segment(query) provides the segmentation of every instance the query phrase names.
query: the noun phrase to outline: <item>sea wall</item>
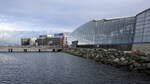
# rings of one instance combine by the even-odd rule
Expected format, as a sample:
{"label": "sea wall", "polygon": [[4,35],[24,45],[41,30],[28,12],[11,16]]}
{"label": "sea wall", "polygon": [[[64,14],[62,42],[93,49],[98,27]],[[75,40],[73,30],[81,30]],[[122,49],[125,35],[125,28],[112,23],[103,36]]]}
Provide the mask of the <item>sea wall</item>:
{"label": "sea wall", "polygon": [[138,43],[140,44],[133,44],[132,46],[132,50],[139,50],[145,53],[146,53],[150,54],[150,43],[141,43],[143,44]]}
{"label": "sea wall", "polygon": [[148,54],[134,52],[126,51],[120,51],[113,49],[96,49],[80,48],[67,48],[63,50],[65,52],[73,55],[82,57],[87,59],[91,59],[99,63],[108,64],[116,67],[123,68],[124,68],[131,71],[143,72],[149,74],[150,74],[150,55]]}

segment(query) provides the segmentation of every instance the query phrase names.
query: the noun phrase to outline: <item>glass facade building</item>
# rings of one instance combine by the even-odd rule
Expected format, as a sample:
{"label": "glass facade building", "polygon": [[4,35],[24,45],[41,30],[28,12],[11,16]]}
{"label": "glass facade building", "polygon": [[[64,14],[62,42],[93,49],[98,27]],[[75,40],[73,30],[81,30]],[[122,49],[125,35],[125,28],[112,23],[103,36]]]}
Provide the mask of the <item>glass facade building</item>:
{"label": "glass facade building", "polygon": [[134,38],[135,24],[135,17],[127,17],[123,18],[107,19],[97,20],[93,20],[86,23],[82,25],[73,32],[71,34],[72,40],[77,40],[79,41],[79,45],[93,45],[97,44],[100,45],[104,45],[121,44],[129,44],[133,43]]}
{"label": "glass facade building", "polygon": [[136,15],[136,27],[135,34],[134,43],[146,43],[150,42],[150,9],[148,9]]}
{"label": "glass facade building", "polygon": [[136,15],[137,16],[129,17],[119,18],[109,19],[93,20],[86,23],[82,25],[70,34],[70,41],[78,41],[79,47],[81,47],[89,45],[95,45],[91,47],[97,47],[98,44],[98,47],[107,48],[115,48],[123,50],[137,50],[137,49],[145,52],[146,51],[150,52],[150,8],[146,10],[145,10],[142,12]]}

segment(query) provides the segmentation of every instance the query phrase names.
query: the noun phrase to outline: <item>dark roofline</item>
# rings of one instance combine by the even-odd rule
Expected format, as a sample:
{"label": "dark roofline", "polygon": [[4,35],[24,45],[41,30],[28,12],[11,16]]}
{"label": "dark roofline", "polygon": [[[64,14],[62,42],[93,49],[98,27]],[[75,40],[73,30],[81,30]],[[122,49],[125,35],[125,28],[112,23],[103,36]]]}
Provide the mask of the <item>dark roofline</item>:
{"label": "dark roofline", "polygon": [[150,8],[147,9],[141,12],[136,15],[137,16],[141,14],[150,10]]}
{"label": "dark roofline", "polygon": [[135,18],[135,16],[130,16],[126,17],[121,17],[109,18],[103,19],[99,19],[95,20],[97,19],[92,20],[90,20],[94,22],[103,21],[109,21],[118,20],[130,18]]}
{"label": "dark roofline", "polygon": [[104,21],[109,21],[118,20],[130,18],[134,18],[136,16],[130,16],[126,17],[122,17],[116,18],[104,19]]}

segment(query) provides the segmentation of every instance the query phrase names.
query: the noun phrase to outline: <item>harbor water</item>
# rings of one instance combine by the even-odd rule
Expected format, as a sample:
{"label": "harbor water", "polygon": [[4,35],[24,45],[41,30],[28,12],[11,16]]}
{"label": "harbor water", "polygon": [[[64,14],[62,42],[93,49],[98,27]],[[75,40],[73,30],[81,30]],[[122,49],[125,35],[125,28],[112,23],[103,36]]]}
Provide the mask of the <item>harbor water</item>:
{"label": "harbor water", "polygon": [[138,73],[125,71],[124,70],[109,66],[110,65],[99,64],[91,60],[85,59],[75,56],[63,53],[53,52],[29,52],[25,53],[21,52],[14,52],[12,53],[0,53],[0,84],[150,84],[150,76]]}

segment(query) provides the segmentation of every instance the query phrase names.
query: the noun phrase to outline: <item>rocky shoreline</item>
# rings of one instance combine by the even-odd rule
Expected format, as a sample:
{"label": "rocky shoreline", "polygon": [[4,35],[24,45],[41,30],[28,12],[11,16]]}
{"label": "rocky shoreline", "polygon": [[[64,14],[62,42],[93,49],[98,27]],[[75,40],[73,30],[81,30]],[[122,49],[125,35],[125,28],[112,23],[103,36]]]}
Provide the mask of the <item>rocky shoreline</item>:
{"label": "rocky shoreline", "polygon": [[130,51],[120,51],[113,49],[103,49],[97,48],[97,49],[81,48],[65,48],[67,49],[63,49],[63,52],[71,54],[77,56],[82,57],[87,59],[91,59],[99,63],[112,65],[113,66],[121,68],[124,68],[130,71],[142,72],[143,73],[150,74],[150,56],[149,54],[139,53],[134,53]]}

